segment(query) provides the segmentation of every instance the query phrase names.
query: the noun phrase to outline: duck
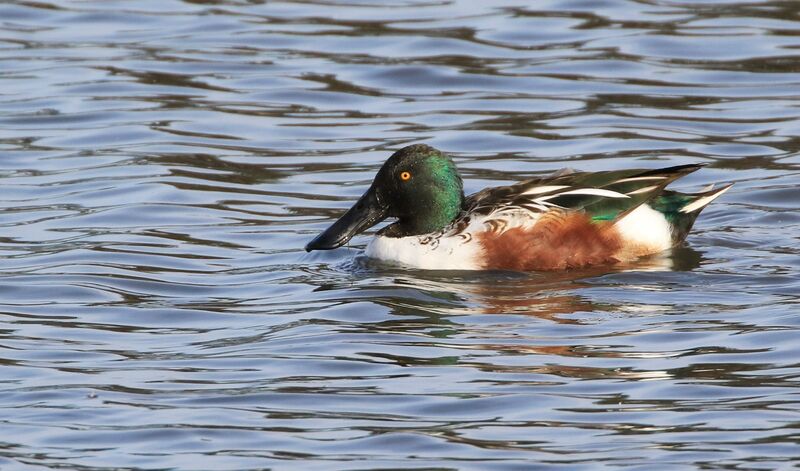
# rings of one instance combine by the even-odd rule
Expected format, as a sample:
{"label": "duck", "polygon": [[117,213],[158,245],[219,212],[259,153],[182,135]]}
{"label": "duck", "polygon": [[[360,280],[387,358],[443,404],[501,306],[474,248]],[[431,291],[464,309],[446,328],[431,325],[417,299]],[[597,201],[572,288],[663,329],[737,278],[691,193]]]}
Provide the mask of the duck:
{"label": "duck", "polygon": [[689,164],[656,169],[632,169],[590,172],[563,170],[547,176],[529,179],[511,185],[487,188],[468,196],[464,195],[462,179],[452,159],[440,150],[424,144],[414,144],[395,151],[379,169],[371,185],[349,210],[305,246],[306,251],[336,249],[356,236],[390,217],[396,220],[379,230],[366,247],[365,253],[368,257],[412,268],[434,270],[477,270],[554,271],[633,262],[637,259],[665,252],[684,242],[700,211],[733,186],[709,187],[698,193],[683,193],[665,189],[669,184],[701,168],[704,164]]}

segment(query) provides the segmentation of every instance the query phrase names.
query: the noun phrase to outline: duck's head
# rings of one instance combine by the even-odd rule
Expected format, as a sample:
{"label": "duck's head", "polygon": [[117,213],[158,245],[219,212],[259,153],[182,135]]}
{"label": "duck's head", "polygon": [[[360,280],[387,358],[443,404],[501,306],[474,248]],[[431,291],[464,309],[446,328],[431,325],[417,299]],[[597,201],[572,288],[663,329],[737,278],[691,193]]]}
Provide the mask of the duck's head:
{"label": "duck's head", "polygon": [[382,230],[382,235],[399,237],[429,233],[444,228],[454,220],[461,211],[464,199],[462,181],[452,160],[436,149],[426,145],[411,145],[397,151],[387,160],[378,172],[372,184],[364,194],[342,217],[305,246],[307,251],[332,249],[342,246],[355,236],[389,217],[398,218],[397,222]]}

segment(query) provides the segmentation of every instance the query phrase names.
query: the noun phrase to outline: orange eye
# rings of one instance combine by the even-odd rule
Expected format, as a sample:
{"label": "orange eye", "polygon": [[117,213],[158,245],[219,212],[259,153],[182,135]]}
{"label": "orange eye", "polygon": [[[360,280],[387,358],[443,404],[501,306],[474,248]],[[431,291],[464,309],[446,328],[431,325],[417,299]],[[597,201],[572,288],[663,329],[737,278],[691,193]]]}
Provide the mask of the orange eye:
{"label": "orange eye", "polygon": [[407,171],[404,171],[400,173],[400,176],[401,180],[406,181],[407,181],[411,179],[411,173]]}

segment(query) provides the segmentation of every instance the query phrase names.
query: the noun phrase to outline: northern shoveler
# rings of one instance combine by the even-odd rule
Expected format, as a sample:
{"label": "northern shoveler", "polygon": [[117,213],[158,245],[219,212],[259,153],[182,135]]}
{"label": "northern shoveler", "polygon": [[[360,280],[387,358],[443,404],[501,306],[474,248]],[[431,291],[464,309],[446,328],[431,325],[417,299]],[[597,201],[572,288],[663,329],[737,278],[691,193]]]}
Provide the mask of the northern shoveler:
{"label": "northern shoveler", "polygon": [[394,153],[379,170],[370,188],[340,219],[305,246],[307,251],[332,249],[342,246],[353,237],[389,217],[397,218],[396,222],[380,230],[365,250],[368,256],[424,269],[456,269],[555,270],[624,262],[667,250],[684,240],[701,210],[729,189],[731,184],[693,194],[686,194],[664,189],[668,184],[700,168],[700,163],[653,170],[642,169],[594,172],[563,171],[547,177],[531,179],[513,185],[485,189],[467,197],[463,194],[462,181],[452,160],[440,151],[427,145],[411,145]]}

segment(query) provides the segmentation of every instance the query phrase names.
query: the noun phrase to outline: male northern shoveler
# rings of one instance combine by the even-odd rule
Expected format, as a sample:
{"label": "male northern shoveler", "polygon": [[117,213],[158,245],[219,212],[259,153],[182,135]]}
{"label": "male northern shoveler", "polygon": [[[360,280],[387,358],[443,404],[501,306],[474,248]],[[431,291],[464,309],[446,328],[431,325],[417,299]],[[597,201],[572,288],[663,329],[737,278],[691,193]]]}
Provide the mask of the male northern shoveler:
{"label": "male northern shoveler", "polygon": [[412,145],[395,152],[382,166],[369,189],[343,216],[306,246],[306,251],[334,249],[388,217],[396,217],[397,221],[379,231],[365,251],[368,256],[425,269],[459,269],[554,270],[623,262],[667,250],[683,241],[701,210],[728,189],[730,185],[693,194],[686,194],[664,189],[668,184],[700,168],[699,163],[652,170],[631,170],[592,172],[565,171],[546,177],[527,180],[513,185],[485,189],[467,197],[463,194],[462,181],[452,160],[438,150],[426,145]]}

